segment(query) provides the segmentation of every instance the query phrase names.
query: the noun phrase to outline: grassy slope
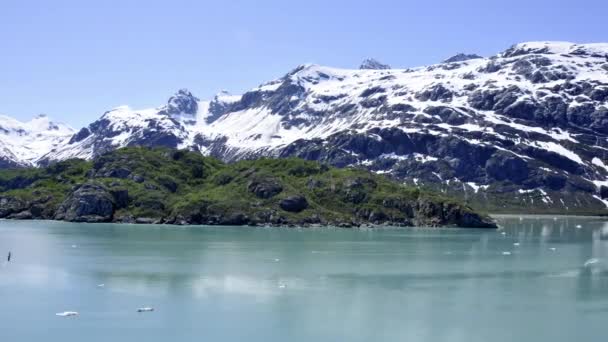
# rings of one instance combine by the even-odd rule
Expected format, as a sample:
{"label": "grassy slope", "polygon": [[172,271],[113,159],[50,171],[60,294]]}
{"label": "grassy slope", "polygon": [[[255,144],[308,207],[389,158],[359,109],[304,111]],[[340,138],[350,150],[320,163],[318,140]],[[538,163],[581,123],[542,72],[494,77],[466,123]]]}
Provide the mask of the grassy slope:
{"label": "grassy slope", "polygon": [[[102,184],[108,189],[127,189],[129,196],[128,206],[116,212],[115,217],[127,216],[155,218],[189,216],[197,212],[222,215],[231,212],[238,212],[251,216],[267,211],[277,211],[279,200],[292,195],[304,195],[310,205],[307,209],[298,213],[279,210],[279,214],[293,222],[301,221],[312,215],[323,217],[328,222],[351,221],[355,212],[379,212],[393,219],[404,219],[408,216],[400,209],[385,205],[387,200],[397,203],[411,203],[422,200],[459,205],[454,200],[429,192],[401,185],[382,176],[356,169],[335,169],[318,163],[296,159],[263,159],[226,164],[212,158],[202,156],[198,153],[164,149],[126,148],[112,152],[93,161],[71,160],[58,163],[44,169],[12,170],[0,170],[0,190],[3,196],[10,196],[29,201],[51,197],[45,206],[50,210],[56,208],[76,185],[91,181]],[[271,198],[259,198],[247,187],[254,180],[274,180],[282,185],[283,191]],[[126,169],[130,171],[129,177],[103,177],[108,171]],[[461,205],[463,212],[473,211]],[[350,186],[355,179],[359,186]]]}

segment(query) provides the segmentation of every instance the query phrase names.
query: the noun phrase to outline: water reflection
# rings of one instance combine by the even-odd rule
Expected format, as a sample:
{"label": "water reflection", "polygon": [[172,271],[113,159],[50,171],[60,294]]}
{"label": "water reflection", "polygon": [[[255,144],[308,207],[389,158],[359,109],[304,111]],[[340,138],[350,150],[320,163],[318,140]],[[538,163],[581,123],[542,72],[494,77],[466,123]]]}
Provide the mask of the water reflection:
{"label": "water reflection", "polygon": [[[337,229],[262,229],[230,227],[177,229],[159,226],[82,225],[50,222],[0,222],[0,250],[16,249],[16,262],[0,269],[0,293],[3,303],[19,314],[15,316],[0,311],[0,319],[14,327],[12,337],[34,337],[34,333],[53,328],[57,335],[68,334],[69,326],[59,329],[45,313],[74,309],[82,313],[77,322],[87,322],[86,329],[97,332],[106,339],[119,338],[104,329],[108,325],[125,330],[130,325],[145,324],[147,340],[195,340],[188,332],[216,340],[274,340],[307,341],[311,340],[392,341],[408,340],[451,341],[569,340],[574,337],[555,327],[577,331],[579,337],[594,340],[602,333],[608,302],[608,222],[593,218],[514,217],[501,215],[498,219],[502,230],[408,229],[347,230]],[[129,319],[132,310],[143,305],[149,305],[159,309],[138,324]],[[29,312],[36,328],[27,330],[21,318]],[[191,322],[195,317],[208,323],[203,327]],[[240,331],[231,331],[233,322],[239,322]],[[100,325],[87,321],[87,311]],[[177,332],[169,326],[185,328]]]}

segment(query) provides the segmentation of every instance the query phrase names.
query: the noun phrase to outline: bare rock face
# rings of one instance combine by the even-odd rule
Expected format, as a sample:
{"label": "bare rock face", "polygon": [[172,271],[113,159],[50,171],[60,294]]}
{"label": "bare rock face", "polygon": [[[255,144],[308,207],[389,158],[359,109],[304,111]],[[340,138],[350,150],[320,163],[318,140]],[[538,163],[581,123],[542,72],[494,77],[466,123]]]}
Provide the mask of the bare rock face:
{"label": "bare rock face", "polygon": [[10,196],[4,196],[0,198],[0,217],[4,218],[12,214],[15,214],[23,211],[28,208],[28,204],[24,201]]}
{"label": "bare rock face", "polygon": [[297,196],[290,196],[280,201],[279,205],[280,205],[281,209],[291,212],[300,212],[308,207],[308,203],[305,197],[300,195],[295,195]]}
{"label": "bare rock face", "polygon": [[361,71],[362,70],[384,70],[391,69],[390,65],[384,64],[372,58],[369,58],[364,60],[360,66]]}
{"label": "bare rock face", "polygon": [[416,206],[416,220],[419,225],[440,226],[451,225],[460,227],[475,228],[496,228],[496,225],[490,218],[482,216],[458,204],[437,202],[428,200],[419,200]]}
{"label": "bare rock face", "polygon": [[112,200],[112,196],[106,189],[99,185],[94,183],[86,183],[75,190],[69,195],[59,207],[55,215],[55,219],[76,222],[108,222],[112,220],[114,209],[114,205]]}
{"label": "bare rock face", "polygon": [[253,193],[259,198],[263,198],[265,199],[270,198],[280,193],[283,189],[279,181],[273,178],[269,177],[266,178],[262,177],[255,177],[248,185],[248,190]]}
{"label": "bare rock face", "polygon": [[443,63],[450,63],[461,62],[473,59],[478,59],[483,58],[483,57],[476,54],[471,54],[459,53],[443,61]]}

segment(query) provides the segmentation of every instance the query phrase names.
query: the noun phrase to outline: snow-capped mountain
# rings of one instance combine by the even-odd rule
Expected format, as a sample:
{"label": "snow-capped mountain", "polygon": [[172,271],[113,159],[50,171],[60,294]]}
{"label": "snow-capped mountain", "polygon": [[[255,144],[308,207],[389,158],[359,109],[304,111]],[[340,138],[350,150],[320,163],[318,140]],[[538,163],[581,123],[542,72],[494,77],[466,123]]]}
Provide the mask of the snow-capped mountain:
{"label": "snow-capped mountain", "polygon": [[66,142],[74,134],[74,130],[65,124],[52,122],[46,115],[39,115],[27,122],[22,122],[4,115],[0,115],[0,168],[26,166],[32,166],[37,165],[39,159],[42,155]]}
{"label": "snow-capped mountain", "polygon": [[241,95],[222,92],[209,101],[200,100],[186,90],[181,90],[159,108],[141,110],[119,107],[104,113],[100,119],[70,137],[67,142],[27,156],[2,140],[3,149],[14,154],[20,162],[41,164],[73,157],[89,158],[109,150],[130,145],[163,146],[194,149],[229,161],[260,156],[290,157],[294,156],[323,161],[339,166],[362,166],[405,182],[437,188],[445,192],[461,196],[491,210],[518,206],[531,207],[556,211],[601,211],[608,205],[608,44],[577,44],[562,42],[530,42],[515,45],[496,56],[485,58],[472,54],[459,54],[439,64],[411,69],[394,69],[374,60],[366,60],[359,69],[340,69],[310,64],[300,66],[278,79],[261,85]]}

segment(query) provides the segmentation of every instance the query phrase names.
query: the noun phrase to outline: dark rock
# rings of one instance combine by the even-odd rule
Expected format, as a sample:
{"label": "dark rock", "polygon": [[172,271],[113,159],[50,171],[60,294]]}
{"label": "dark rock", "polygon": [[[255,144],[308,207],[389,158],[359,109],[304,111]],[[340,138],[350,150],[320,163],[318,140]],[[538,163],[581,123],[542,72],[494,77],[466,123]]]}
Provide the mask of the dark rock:
{"label": "dark rock", "polygon": [[503,114],[504,114],[510,117],[523,119],[526,120],[534,120],[535,114],[538,108],[538,104],[528,100],[524,100],[522,101],[518,101],[507,107],[503,110]]}
{"label": "dark rock", "polygon": [[280,183],[277,179],[270,177],[263,177],[257,176],[248,183],[247,187],[250,192],[254,193],[257,197],[266,199],[274,196],[280,193],[284,189]]}
{"label": "dark rock", "polygon": [[85,139],[89,136],[91,135],[91,134],[90,130],[86,127],[84,127],[76,134],[71,137],[68,143],[69,144],[73,144],[73,143],[81,141]]}
{"label": "dark rock", "polygon": [[486,73],[493,73],[497,72],[501,70],[501,65],[491,60],[483,66],[479,68],[478,69],[479,72]]}
{"label": "dark rock", "polygon": [[128,190],[126,189],[111,189],[109,192],[114,200],[115,207],[118,209],[127,207],[128,205],[129,199]]}
{"label": "dark rock", "polygon": [[186,89],[180,89],[176,94],[169,99],[167,106],[167,112],[170,114],[179,114],[181,113],[193,115],[198,111],[198,103],[199,99],[192,95],[192,93]]}
{"label": "dark rock", "polygon": [[295,195],[297,196],[290,196],[280,201],[279,205],[283,210],[291,212],[299,212],[307,208],[308,207],[308,203],[305,197],[300,195]]}
{"label": "dark rock", "polygon": [[2,196],[0,199],[0,218],[7,217],[9,215],[27,210],[29,206],[28,203],[20,199],[10,196]]}
{"label": "dark rock", "polygon": [[131,174],[131,170],[128,169],[123,167],[118,167],[105,170],[107,169],[103,169],[99,170],[96,174],[96,177],[115,178],[124,179],[128,178]]}
{"label": "dark rock", "polygon": [[369,97],[376,94],[383,93],[385,92],[385,89],[379,86],[375,86],[377,87],[373,87],[365,89],[360,95],[360,97]]}
{"label": "dark rock", "polygon": [[144,188],[148,190],[159,190],[159,188],[155,185],[151,183],[144,183]]}
{"label": "dark rock", "polygon": [[484,58],[476,54],[471,54],[459,53],[443,61],[442,63],[449,63],[460,62],[469,60],[473,59],[477,59]]}
{"label": "dark rock", "polygon": [[423,101],[429,101],[427,100],[436,101],[440,101],[447,102],[451,101],[453,96],[453,92],[447,88],[442,84],[437,84],[427,88],[422,91],[415,94],[416,99]]}
{"label": "dark rock", "polygon": [[608,187],[601,185],[599,191],[600,197],[603,199],[608,199]]}
{"label": "dark rock", "polygon": [[381,63],[378,61],[372,58],[368,58],[363,61],[359,68],[360,69],[365,70],[363,69],[375,70],[379,70],[392,69],[389,65]]}
{"label": "dark rock", "polygon": [[55,219],[78,222],[107,222],[111,221],[114,210],[112,197],[105,188],[100,185],[93,183],[85,183],[70,194],[59,207],[55,215]]}
{"label": "dark rock", "polygon": [[24,220],[28,220],[33,218],[33,217],[32,213],[28,210],[26,210],[21,212],[12,214],[6,217],[9,219]]}
{"label": "dark rock", "polygon": [[168,176],[162,176],[157,179],[157,182],[171,192],[174,193],[178,190],[178,185],[175,180]]}
{"label": "dark rock", "polygon": [[518,183],[524,181],[528,176],[529,170],[526,162],[517,156],[505,152],[499,151],[494,154],[492,158],[488,159],[485,165],[485,170],[488,175],[498,181],[505,180],[509,180]]}
{"label": "dark rock", "polygon": [[138,183],[143,183],[145,180],[145,178],[139,175],[131,175],[129,178],[135,182]]}
{"label": "dark rock", "polygon": [[224,216],[221,216],[218,221],[218,224],[223,225],[247,225],[250,221],[249,217],[245,214],[240,212],[233,212],[235,213],[230,213]]}

